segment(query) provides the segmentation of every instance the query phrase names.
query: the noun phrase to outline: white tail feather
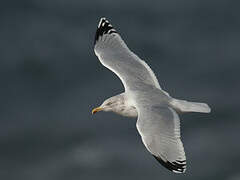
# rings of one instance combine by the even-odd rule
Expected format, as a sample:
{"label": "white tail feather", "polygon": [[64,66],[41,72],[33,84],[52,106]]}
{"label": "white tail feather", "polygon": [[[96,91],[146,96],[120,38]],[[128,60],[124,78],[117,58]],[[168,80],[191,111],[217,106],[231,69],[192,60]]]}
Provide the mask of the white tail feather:
{"label": "white tail feather", "polygon": [[190,102],[183,100],[173,99],[170,103],[174,109],[180,112],[197,112],[206,113],[210,113],[211,111],[210,107],[205,103],[191,102]]}

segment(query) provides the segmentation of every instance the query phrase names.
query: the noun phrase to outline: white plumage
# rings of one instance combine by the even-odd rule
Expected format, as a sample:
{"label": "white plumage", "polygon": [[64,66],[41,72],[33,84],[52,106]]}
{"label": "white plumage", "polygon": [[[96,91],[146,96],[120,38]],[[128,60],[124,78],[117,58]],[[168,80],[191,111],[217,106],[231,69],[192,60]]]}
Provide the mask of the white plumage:
{"label": "white plumage", "polygon": [[94,109],[93,113],[101,110],[106,111],[112,111],[125,116],[132,117],[138,117],[137,124],[136,123],[137,129],[141,136],[143,142],[147,149],[163,166],[172,171],[178,173],[183,173],[186,169],[186,159],[184,149],[180,137],[180,121],[177,112],[202,112],[207,113],[211,111],[207,104],[190,102],[173,98],[166,92],[162,90],[155,75],[148,65],[130,50],[129,49],[120,36],[110,23],[105,18],[101,18],[96,33],[94,45],[94,50],[101,63],[116,74],[121,80],[125,88],[125,92],[116,96],[109,98],[99,107]]}

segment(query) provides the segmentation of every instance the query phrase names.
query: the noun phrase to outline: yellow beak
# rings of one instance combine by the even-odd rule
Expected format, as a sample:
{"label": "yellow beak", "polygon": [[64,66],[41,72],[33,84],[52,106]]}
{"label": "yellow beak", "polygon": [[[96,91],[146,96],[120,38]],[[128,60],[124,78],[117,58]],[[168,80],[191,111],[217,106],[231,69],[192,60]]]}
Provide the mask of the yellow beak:
{"label": "yellow beak", "polygon": [[100,107],[96,107],[98,108],[94,108],[92,111],[92,114],[96,114],[95,113],[103,110],[104,109]]}

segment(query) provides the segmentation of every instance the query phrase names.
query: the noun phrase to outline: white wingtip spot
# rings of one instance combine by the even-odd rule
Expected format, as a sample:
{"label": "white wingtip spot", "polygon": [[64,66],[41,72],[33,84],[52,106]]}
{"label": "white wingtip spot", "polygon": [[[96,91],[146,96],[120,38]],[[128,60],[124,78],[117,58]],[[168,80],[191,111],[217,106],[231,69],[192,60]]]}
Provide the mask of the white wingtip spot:
{"label": "white wingtip spot", "polygon": [[98,27],[99,28],[103,20],[107,20],[106,19],[105,17],[102,17],[99,22]]}

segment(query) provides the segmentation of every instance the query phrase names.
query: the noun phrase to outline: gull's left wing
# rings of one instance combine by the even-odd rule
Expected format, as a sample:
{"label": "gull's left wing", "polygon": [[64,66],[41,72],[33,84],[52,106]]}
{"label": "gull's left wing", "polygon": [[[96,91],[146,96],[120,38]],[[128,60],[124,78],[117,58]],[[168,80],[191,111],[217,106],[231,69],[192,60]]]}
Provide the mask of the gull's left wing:
{"label": "gull's left wing", "polygon": [[170,107],[150,104],[144,103],[138,103],[137,106],[138,116],[137,125],[138,132],[140,133],[143,142],[148,151],[153,155],[158,162],[168,169],[176,173],[184,173],[186,169],[186,159],[184,150],[183,145],[180,138],[180,120],[176,112]]}

